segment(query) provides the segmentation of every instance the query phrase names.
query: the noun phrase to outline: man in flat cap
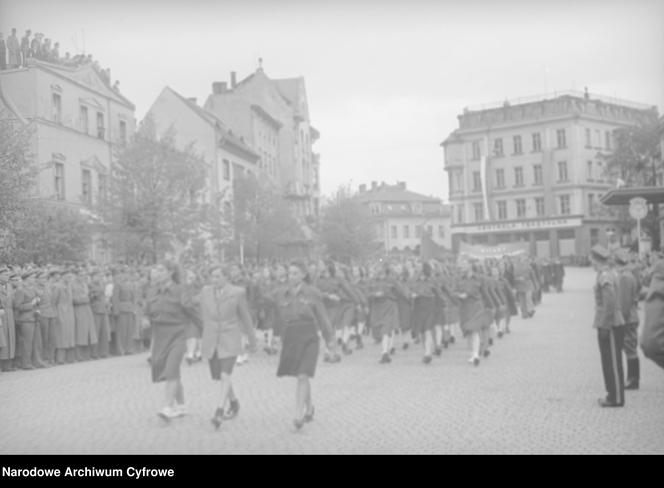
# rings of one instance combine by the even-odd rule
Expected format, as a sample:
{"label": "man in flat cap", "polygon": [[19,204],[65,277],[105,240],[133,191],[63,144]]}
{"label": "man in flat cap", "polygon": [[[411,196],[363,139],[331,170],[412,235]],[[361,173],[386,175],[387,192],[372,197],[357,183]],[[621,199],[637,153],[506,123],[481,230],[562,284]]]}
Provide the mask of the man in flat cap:
{"label": "man in flat cap", "polygon": [[637,332],[639,323],[638,308],[640,289],[638,282],[629,266],[630,258],[627,252],[621,249],[615,252],[614,257],[617,265],[618,279],[618,301],[622,315],[625,321],[624,350],[627,361],[627,375],[625,389],[629,390],[638,389],[640,376],[640,365],[638,355],[638,334]]}
{"label": "man in flat cap", "polygon": [[597,279],[594,287],[595,303],[595,315],[593,327],[598,330],[598,341],[601,358],[602,368],[607,396],[597,401],[601,407],[624,407],[624,381],[622,359],[622,353],[624,333],[624,322],[618,301],[618,275],[612,267],[610,252],[604,246],[597,245],[592,248],[590,257],[597,274]]}

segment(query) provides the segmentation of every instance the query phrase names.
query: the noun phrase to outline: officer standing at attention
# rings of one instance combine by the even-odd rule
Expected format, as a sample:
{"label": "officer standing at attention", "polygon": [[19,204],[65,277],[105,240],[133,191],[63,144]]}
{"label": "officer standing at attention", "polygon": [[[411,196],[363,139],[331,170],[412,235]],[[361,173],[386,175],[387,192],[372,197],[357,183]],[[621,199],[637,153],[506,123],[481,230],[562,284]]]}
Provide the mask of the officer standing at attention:
{"label": "officer standing at attention", "polygon": [[640,370],[640,365],[638,355],[638,333],[637,333],[639,322],[638,309],[638,305],[640,290],[637,280],[628,264],[630,259],[626,252],[620,250],[615,253],[616,264],[618,265],[618,285],[619,295],[618,300],[625,324],[624,337],[624,349],[627,360],[627,376],[625,390],[635,390],[639,388]]}
{"label": "officer standing at attention", "polygon": [[624,334],[624,323],[618,301],[618,275],[612,267],[609,250],[600,245],[595,245],[591,251],[591,258],[593,266],[597,273],[597,279],[594,287],[595,305],[595,315],[593,327],[598,330],[598,340],[601,358],[602,368],[607,396],[597,401],[601,407],[624,407],[624,381],[622,361],[622,353]]}

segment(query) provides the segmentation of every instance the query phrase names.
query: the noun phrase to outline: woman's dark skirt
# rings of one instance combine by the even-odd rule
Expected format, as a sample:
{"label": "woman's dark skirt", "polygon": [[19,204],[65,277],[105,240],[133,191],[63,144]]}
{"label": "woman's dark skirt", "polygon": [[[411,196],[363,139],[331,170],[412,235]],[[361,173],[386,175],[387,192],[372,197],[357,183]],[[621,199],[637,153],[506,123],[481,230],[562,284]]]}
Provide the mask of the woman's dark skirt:
{"label": "woman's dark skirt", "polygon": [[319,339],[318,332],[314,324],[307,325],[293,325],[285,327],[282,331],[282,348],[277,373],[277,377],[290,376],[295,377],[305,375],[311,378],[314,378],[319,352]]}
{"label": "woman's dark skirt", "polygon": [[214,356],[209,360],[209,364],[211,375],[213,380],[220,380],[222,373],[229,375],[231,375],[235,366],[237,357],[234,356],[232,357],[219,358],[216,350]]}
{"label": "woman's dark skirt", "polygon": [[154,343],[152,351],[151,363],[152,367],[152,378],[153,382],[176,380],[180,379],[180,368],[186,352],[187,324],[171,324],[155,323],[153,326],[153,339]]}
{"label": "woman's dark skirt", "polygon": [[415,300],[412,313],[412,321],[415,332],[419,334],[429,330],[433,330],[434,326],[437,322],[436,309],[436,303],[434,297],[417,297]]}

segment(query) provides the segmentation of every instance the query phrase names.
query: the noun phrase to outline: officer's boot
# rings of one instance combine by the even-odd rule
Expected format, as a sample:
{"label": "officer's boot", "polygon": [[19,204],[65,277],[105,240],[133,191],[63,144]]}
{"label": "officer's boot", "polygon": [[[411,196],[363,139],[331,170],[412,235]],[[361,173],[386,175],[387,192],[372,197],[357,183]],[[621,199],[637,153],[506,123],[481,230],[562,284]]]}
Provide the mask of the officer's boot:
{"label": "officer's boot", "polygon": [[639,388],[640,372],[640,363],[638,358],[627,359],[627,380],[625,386],[625,390],[636,390]]}

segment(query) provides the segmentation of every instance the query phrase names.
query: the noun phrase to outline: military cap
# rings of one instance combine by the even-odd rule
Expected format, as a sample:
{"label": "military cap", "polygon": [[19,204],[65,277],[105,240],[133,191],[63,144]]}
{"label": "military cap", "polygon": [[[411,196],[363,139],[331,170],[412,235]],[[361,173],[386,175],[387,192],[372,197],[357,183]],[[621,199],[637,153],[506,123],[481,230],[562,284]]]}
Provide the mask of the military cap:
{"label": "military cap", "polygon": [[607,261],[611,255],[608,249],[601,245],[597,243],[591,250],[591,257],[599,261]]}

